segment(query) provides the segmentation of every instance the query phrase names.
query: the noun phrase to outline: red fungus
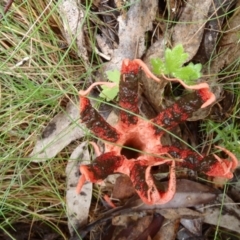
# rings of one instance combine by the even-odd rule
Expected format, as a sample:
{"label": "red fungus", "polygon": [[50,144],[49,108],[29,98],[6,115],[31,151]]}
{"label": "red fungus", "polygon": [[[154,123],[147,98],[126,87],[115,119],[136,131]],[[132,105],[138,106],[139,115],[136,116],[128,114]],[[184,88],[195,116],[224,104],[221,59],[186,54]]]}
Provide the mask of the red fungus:
{"label": "red fungus", "polygon": [[[205,107],[215,101],[215,96],[210,90],[207,83],[202,83],[192,86],[186,86],[180,79],[169,79],[163,76],[166,80],[173,81],[177,81],[185,87],[194,91],[183,97],[168,108],[160,113],[157,117],[148,121],[138,117],[138,82],[141,67],[147,76],[152,78],[156,81],[160,81],[157,77],[153,75],[144,63],[139,58],[132,61],[125,59],[122,65],[119,89],[119,104],[121,108],[118,123],[114,126],[109,125],[91,105],[89,100],[86,96],[90,90],[79,92],[80,100],[80,112],[82,122],[98,137],[105,141],[105,152],[101,154],[96,144],[93,144],[98,156],[92,164],[82,165],[80,167],[81,176],[77,188],[77,192],[80,192],[85,181],[90,181],[94,183],[99,183],[105,179],[109,174],[118,173],[122,173],[129,176],[137,193],[144,203],[149,204],[162,204],[171,200],[175,193],[176,189],[175,165],[179,165],[203,172],[207,175],[228,178],[232,178],[232,171],[237,167],[237,159],[232,153],[223,148],[217,147],[223,151],[230,157],[231,161],[225,159],[221,159],[215,154],[208,156],[201,156],[191,150],[185,150],[172,146],[163,146],[160,141],[161,137],[164,133],[164,129],[168,130],[191,117],[192,113],[198,109]],[[168,190],[165,192],[158,190],[151,174],[151,167],[167,163],[170,164],[170,177],[168,186]],[[110,87],[115,85],[107,83],[99,83],[102,84],[109,84]],[[181,159],[181,161],[176,161],[176,159]],[[88,89],[92,90],[92,86]]]}

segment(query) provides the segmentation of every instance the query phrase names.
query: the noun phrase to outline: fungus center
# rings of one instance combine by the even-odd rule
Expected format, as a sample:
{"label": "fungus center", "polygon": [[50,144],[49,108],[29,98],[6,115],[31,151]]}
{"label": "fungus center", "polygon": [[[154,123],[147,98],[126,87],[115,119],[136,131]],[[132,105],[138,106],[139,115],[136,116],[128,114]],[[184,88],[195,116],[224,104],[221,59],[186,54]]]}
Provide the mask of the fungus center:
{"label": "fungus center", "polygon": [[123,147],[121,151],[121,155],[123,155],[128,159],[132,159],[132,158],[136,159],[137,158],[142,154],[141,151],[143,151],[143,143],[137,139],[135,138],[133,139],[131,139],[127,140]]}

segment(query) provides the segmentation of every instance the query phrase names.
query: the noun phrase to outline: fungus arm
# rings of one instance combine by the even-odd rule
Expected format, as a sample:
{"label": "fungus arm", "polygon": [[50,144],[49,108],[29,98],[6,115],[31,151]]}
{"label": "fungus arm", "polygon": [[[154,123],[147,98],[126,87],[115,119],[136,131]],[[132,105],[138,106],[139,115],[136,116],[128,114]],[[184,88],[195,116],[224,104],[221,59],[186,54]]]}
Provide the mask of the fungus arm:
{"label": "fungus arm", "polygon": [[188,149],[180,149],[176,147],[172,146],[164,146],[162,147],[161,147],[160,151],[164,151],[171,155],[172,157],[182,159],[182,161],[180,162],[176,162],[176,164],[199,172],[204,173],[209,176],[217,177],[221,177],[225,178],[230,179],[233,177],[233,172],[236,168],[238,165],[238,161],[234,154],[227,150],[227,149],[217,146],[215,147],[221,150],[227,155],[229,159],[223,159],[216,155],[217,154],[213,154],[206,156],[202,156],[196,152],[193,151]]}
{"label": "fungus arm", "polygon": [[86,124],[87,128],[91,130],[96,136],[104,140],[108,141],[115,142],[119,139],[120,135],[117,130],[107,123],[104,119],[92,106],[89,99],[83,95],[89,92],[90,87],[86,92],[81,92],[79,93],[80,103],[80,114],[82,122]]}
{"label": "fungus arm", "polygon": [[158,126],[153,126],[154,129],[156,134],[162,134],[163,132],[163,128],[167,129],[168,130],[187,120],[187,119],[191,117],[194,112],[211,99],[213,95],[209,90],[210,89],[201,89],[190,93],[185,96],[182,97],[171,106],[159,113],[157,117],[156,117],[151,121],[155,124],[160,126],[162,128],[156,127]]}
{"label": "fungus arm", "polygon": [[127,62],[123,61],[121,73],[121,76],[119,88],[119,104],[121,108],[120,113],[120,117],[121,123],[128,126],[134,124],[136,124],[138,120],[138,117],[132,113],[138,114],[139,113],[138,104],[138,96],[139,74],[139,66],[130,61],[130,62],[125,63]]}

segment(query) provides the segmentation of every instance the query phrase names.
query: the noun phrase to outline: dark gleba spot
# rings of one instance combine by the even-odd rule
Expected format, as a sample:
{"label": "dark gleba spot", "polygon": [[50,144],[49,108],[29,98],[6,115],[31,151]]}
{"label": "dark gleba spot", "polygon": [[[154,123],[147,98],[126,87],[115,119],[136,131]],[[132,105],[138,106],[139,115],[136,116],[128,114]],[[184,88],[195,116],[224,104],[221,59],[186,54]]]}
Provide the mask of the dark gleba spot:
{"label": "dark gleba spot", "polygon": [[41,138],[42,136],[42,139],[49,137],[56,129],[56,124],[54,122],[50,122],[52,123],[49,123],[47,127],[46,127],[42,133]]}

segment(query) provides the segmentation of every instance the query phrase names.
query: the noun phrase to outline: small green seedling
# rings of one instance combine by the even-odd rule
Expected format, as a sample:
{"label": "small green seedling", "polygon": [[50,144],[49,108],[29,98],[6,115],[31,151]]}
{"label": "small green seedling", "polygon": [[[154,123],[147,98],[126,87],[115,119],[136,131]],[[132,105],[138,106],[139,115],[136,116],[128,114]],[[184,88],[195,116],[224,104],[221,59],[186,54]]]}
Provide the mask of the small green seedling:
{"label": "small green seedling", "polygon": [[188,57],[188,54],[184,52],[184,49],[182,45],[176,45],[172,50],[168,48],[166,49],[165,54],[165,59],[163,62],[160,58],[151,59],[152,69],[153,73],[159,76],[160,75],[162,74],[174,77],[183,80],[187,85],[191,85],[195,84],[195,80],[201,77],[201,71],[202,65],[200,64],[196,64],[190,63],[186,66],[183,66]]}
{"label": "small green seedling", "polygon": [[121,72],[117,70],[113,70],[111,71],[107,71],[106,74],[109,81],[116,83],[116,86],[111,88],[110,88],[106,86],[101,86],[102,90],[99,96],[107,101],[111,101],[118,95],[119,89],[120,73]]}

